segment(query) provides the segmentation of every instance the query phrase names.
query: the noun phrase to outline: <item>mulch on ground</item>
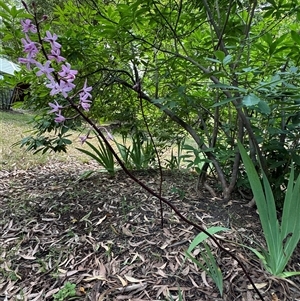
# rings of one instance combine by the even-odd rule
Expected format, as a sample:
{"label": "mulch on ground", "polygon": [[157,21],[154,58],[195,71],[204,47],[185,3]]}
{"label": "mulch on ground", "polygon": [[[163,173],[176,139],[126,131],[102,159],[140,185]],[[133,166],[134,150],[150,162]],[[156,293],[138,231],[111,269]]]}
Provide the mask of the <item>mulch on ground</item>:
{"label": "mulch on ground", "polygon": [[[185,258],[185,252],[193,239],[198,233],[193,227],[180,220],[169,207],[163,206],[163,229],[161,225],[159,201],[128,178],[124,172],[120,171],[113,177],[99,171],[86,179],[80,176],[87,170],[97,170],[97,166],[89,164],[65,163],[53,163],[28,170],[0,171],[0,300],[53,300],[55,294],[68,282],[76,285],[76,295],[69,300],[89,300],[93,301],[108,300],[179,300],[179,288],[182,295],[182,300],[238,300],[253,301],[259,299],[238,263],[225,253],[217,248],[212,240],[206,240],[212,250],[222,271],[224,279],[224,292],[222,297],[209,276],[195,264]],[[273,277],[266,272],[257,258],[247,249],[242,244],[257,248],[264,243],[258,216],[256,209],[245,206],[248,200],[242,200],[240,196],[227,201],[204,194],[200,200],[194,189],[196,181],[195,175],[190,173],[165,171],[162,186],[162,195],[174,204],[183,215],[204,227],[219,226],[228,227],[228,231],[218,233],[221,245],[235,254],[243,263],[252,279],[266,300],[300,300],[300,281],[298,276],[284,280]],[[133,172],[139,179],[158,192],[160,177],[157,171]],[[289,272],[300,270],[300,251],[298,247],[288,267]],[[193,251],[197,259],[201,261],[202,244]]]}

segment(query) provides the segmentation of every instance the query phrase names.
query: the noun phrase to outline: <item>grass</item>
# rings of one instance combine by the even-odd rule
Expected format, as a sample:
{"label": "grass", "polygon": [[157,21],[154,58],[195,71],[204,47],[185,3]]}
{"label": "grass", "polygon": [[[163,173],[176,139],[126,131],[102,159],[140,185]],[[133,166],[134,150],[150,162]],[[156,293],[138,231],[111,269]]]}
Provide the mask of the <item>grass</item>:
{"label": "grass", "polygon": [[33,153],[24,151],[25,149],[18,146],[12,146],[25,137],[30,135],[32,128],[30,124],[28,124],[32,117],[31,113],[15,111],[4,112],[6,111],[0,111],[0,170],[27,169],[36,166],[43,165],[49,162],[57,161],[60,162],[72,162],[76,161],[86,163],[92,159],[75,149],[80,146],[79,133],[74,132],[70,138],[73,143],[69,148],[68,153],[51,153],[43,154],[39,153],[34,155]]}

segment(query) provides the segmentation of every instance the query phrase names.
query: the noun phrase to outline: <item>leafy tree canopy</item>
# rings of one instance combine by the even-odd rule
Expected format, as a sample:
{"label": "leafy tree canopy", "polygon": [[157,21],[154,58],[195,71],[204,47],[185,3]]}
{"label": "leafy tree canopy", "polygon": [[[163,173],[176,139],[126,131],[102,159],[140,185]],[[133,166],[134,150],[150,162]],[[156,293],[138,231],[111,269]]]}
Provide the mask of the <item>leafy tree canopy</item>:
{"label": "leafy tree canopy", "polygon": [[[269,177],[280,201],[282,195],[280,185],[286,181],[290,164],[293,160],[298,173],[300,164],[299,151],[299,81],[300,37],[299,33],[300,7],[297,0],[240,1],[234,0],[199,1],[169,0],[108,1],[84,0],[56,1],[52,11],[46,7],[45,1],[36,1],[37,11],[49,12],[48,22],[44,22],[43,30],[50,29],[58,34],[64,56],[73,67],[79,70],[78,81],[81,85],[86,77],[93,86],[94,100],[90,116],[100,122],[118,120],[139,128],[143,127],[142,108],[153,133],[161,141],[171,141],[188,134],[194,139],[203,160],[201,168],[201,182],[204,186],[206,172],[210,169],[218,178],[224,197],[228,198],[234,188],[245,184],[244,175],[236,145],[238,139],[247,145],[253,160],[259,159],[262,168]],[[27,15],[26,11],[8,9],[2,0],[1,13],[5,27],[4,51],[15,59],[21,49],[19,20]],[[47,107],[48,99],[47,91],[32,72],[23,72],[23,80],[32,83],[32,96],[27,102],[37,110]]]}

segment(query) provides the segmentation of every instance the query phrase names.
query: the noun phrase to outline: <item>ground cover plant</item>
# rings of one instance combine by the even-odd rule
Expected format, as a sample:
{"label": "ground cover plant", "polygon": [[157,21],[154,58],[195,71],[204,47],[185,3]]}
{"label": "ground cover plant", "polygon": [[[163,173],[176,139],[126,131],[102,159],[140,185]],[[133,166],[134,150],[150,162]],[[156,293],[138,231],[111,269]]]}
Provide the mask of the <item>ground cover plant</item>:
{"label": "ground cover plant", "polygon": [[[228,201],[234,188],[238,188],[245,174],[236,144],[238,139],[248,143],[250,155],[254,162],[259,162],[263,174],[267,175],[275,193],[278,208],[280,208],[281,195],[286,193],[283,188],[289,174],[287,157],[291,156],[294,160],[296,170],[298,165],[297,142],[294,138],[294,133],[297,129],[297,114],[288,110],[285,104],[278,109],[281,114],[277,116],[270,116],[267,130],[256,126],[264,123],[259,121],[259,117],[271,114],[270,106],[272,102],[267,102],[261,93],[267,93],[279,83],[282,87],[297,90],[297,71],[292,65],[287,73],[283,69],[267,80],[253,81],[252,87],[245,91],[244,84],[238,84],[243,77],[243,72],[248,73],[248,68],[241,73],[243,52],[247,52],[249,48],[242,44],[240,55],[236,56],[236,63],[233,63],[233,53],[230,49],[238,50],[228,46],[224,29],[230,23],[228,18],[224,20],[224,27],[221,32],[217,25],[217,20],[211,17],[208,21],[218,39],[218,46],[214,52],[215,58],[206,58],[206,60],[216,65],[211,70],[215,70],[218,65],[229,68],[225,74],[210,71],[199,62],[187,55],[187,51],[181,38],[179,22],[183,16],[182,9],[188,7],[181,3],[176,23],[172,25],[167,16],[174,8],[164,4],[148,3],[160,16],[174,35],[174,41],[177,46],[173,49],[166,47],[163,43],[154,47],[158,52],[176,57],[190,63],[204,74],[209,77],[213,84],[210,88],[216,89],[217,93],[223,93],[227,98],[223,101],[219,100],[202,108],[209,117],[214,116],[213,121],[214,126],[210,127],[209,119],[202,118],[203,113],[191,114],[192,119],[188,121],[184,116],[179,114],[180,110],[175,101],[168,99],[151,98],[146,90],[147,85],[140,76],[142,71],[137,60],[127,58],[131,69],[131,73],[125,69],[124,74],[132,79],[131,85],[125,80],[120,79],[116,82],[127,89],[131,89],[137,98],[135,112],[139,111],[141,120],[132,126],[140,127],[143,122],[153,145],[159,168],[160,179],[156,190],[142,181],[131,171],[127,167],[105,136],[97,122],[93,119],[98,116],[91,110],[98,107],[92,96],[93,87],[87,85],[87,79],[80,78],[77,80],[78,70],[72,69],[70,64],[65,57],[60,55],[62,45],[57,42],[58,36],[46,28],[43,33],[41,29],[48,17],[38,17],[36,4],[29,6],[24,2],[26,13],[21,10],[11,9],[3,4],[2,6],[8,15],[14,18],[19,15],[28,19],[21,20],[22,28],[25,37],[21,39],[26,56],[19,59],[20,63],[24,63],[28,71],[23,70],[22,79],[26,78],[33,84],[31,88],[35,95],[30,95],[28,105],[40,114],[36,126],[39,130],[38,136],[25,141],[25,145],[36,152],[46,152],[50,150],[56,152],[65,151],[71,142],[68,138],[70,130],[74,130],[82,125],[82,121],[94,131],[100,144],[100,150],[105,148],[105,161],[98,162],[105,165],[109,157],[112,166],[112,156],[130,178],[148,193],[160,201],[159,209],[162,229],[164,224],[164,212],[163,203],[169,206],[181,220],[192,226],[194,230],[201,231],[209,237],[211,243],[226,255],[236,262],[251,285],[258,299],[264,300],[263,294],[254,282],[242,261],[230,248],[225,248],[217,238],[210,234],[210,229],[203,226],[187,217],[167,198],[162,196],[163,188],[163,174],[157,149],[154,142],[152,130],[155,134],[155,125],[147,120],[147,105],[144,101],[157,107],[165,114],[169,116],[181,128],[188,132],[198,145],[195,149],[183,144],[182,148],[189,148],[196,157],[191,166],[198,174],[197,186],[198,198],[201,187],[207,189],[213,197],[217,196],[216,191],[221,191],[224,200]],[[278,12],[276,17],[280,19],[280,13],[290,17],[291,12],[297,12],[297,6],[290,6],[279,13],[279,8],[275,5],[259,6],[257,2],[245,7],[240,5],[236,6],[231,2],[228,7],[230,13],[235,11],[248,13],[241,19],[248,25],[242,33],[242,37],[248,38],[252,24],[255,14],[262,16],[261,9],[268,10],[262,17],[266,18]],[[218,265],[209,245],[205,243],[202,252],[206,267],[193,257],[189,256],[194,263],[203,268],[215,281],[221,295],[223,295],[223,282]],[[236,127],[232,129],[233,136],[229,135],[226,129],[222,126],[223,120],[219,119],[220,107],[229,103],[233,106],[224,111],[226,116],[229,113],[237,118]],[[130,157],[136,163],[141,163],[141,151],[144,147],[139,140],[133,140],[133,147],[130,151]],[[115,25],[119,24],[124,31],[128,35],[126,23],[112,21],[113,19],[108,10],[104,19]],[[84,223],[86,228],[93,223],[89,220],[92,210],[79,219]],[[145,34],[138,26],[128,33],[137,40],[141,39],[135,34]],[[122,292],[130,290],[136,286],[131,286],[121,277],[119,279],[123,285]],[[130,12],[136,4],[126,4],[121,6],[120,12]],[[270,49],[275,49],[286,36],[279,37],[276,46],[270,44],[270,40],[267,35],[263,37],[269,43]],[[212,8],[204,0],[205,16],[210,16]],[[273,156],[282,147],[281,153],[287,156],[272,161]],[[47,93],[53,97],[49,105],[50,111],[46,109],[45,102]],[[131,40],[131,52],[136,56],[135,51],[141,47]],[[210,175],[215,175],[220,187],[210,184]],[[89,142],[89,145],[97,155],[103,159],[103,154]],[[55,137],[51,138],[39,135],[51,131],[55,132]],[[197,115],[199,127],[197,132],[194,126],[192,120]],[[284,240],[295,241],[293,233],[288,233],[289,237],[283,236]],[[187,100],[187,95],[183,95],[184,88],[179,87],[180,98]],[[111,242],[103,247],[110,256],[111,250]],[[163,136],[156,132],[155,137],[156,141],[163,141]],[[80,138],[82,143],[86,142],[89,137],[87,133]],[[217,136],[220,131],[225,133],[226,143],[222,140],[222,136]],[[146,284],[138,280],[132,280],[140,283],[138,287],[144,289]],[[261,133],[268,133],[267,139],[260,140]],[[280,186],[276,175],[278,172],[282,174]],[[151,24],[156,24],[157,20],[150,14]],[[267,270],[275,276],[279,275],[272,268]],[[297,110],[297,101],[292,104],[292,110]],[[157,83],[156,93],[159,91],[158,86],[163,85],[163,81]],[[222,148],[227,142],[232,149]],[[291,39],[297,41],[292,29]],[[126,199],[123,195],[122,209],[126,207],[124,203]],[[148,62],[145,63],[146,69],[144,75],[148,72]],[[256,118],[252,118],[250,111],[255,112]],[[140,40],[146,44],[148,36]],[[288,187],[286,194],[288,201],[290,195]],[[268,214],[272,214],[275,205],[269,210]],[[173,187],[172,191],[182,191],[176,187]],[[122,232],[132,233],[127,228]],[[280,124],[280,130],[276,132],[276,127]],[[248,51],[248,57],[255,54]],[[176,287],[180,293],[182,299],[181,288]],[[281,139],[276,145],[276,137]],[[247,185],[247,181],[242,181],[242,185]],[[141,4],[142,12],[146,8]],[[213,134],[209,135],[209,127]],[[284,163],[283,169],[278,168]],[[229,77],[224,82],[227,73]],[[246,76],[246,82],[251,82]],[[84,151],[86,155],[94,156]],[[235,153],[230,158],[229,153]],[[271,186],[268,186],[268,191],[271,191]],[[261,206],[258,206],[258,211],[261,211]],[[286,49],[280,48],[282,53]],[[269,192],[266,199],[270,199]],[[152,114],[151,107],[148,113]],[[215,142],[219,140],[220,146]],[[272,298],[277,298],[275,293]],[[191,11],[196,12],[195,7]],[[103,13],[99,14],[103,19]],[[33,17],[34,23],[29,17]],[[109,32],[105,32],[107,38]],[[186,194],[180,194],[182,198]],[[106,47],[110,48],[109,42]],[[273,128],[268,127],[271,123]],[[171,94],[171,99],[175,96]],[[297,143],[292,144],[292,140]],[[251,177],[249,177],[252,187]],[[74,217],[74,222],[78,221]],[[271,242],[267,238],[267,243]],[[223,22],[220,18],[219,22]],[[256,32],[260,32],[261,28]]]}

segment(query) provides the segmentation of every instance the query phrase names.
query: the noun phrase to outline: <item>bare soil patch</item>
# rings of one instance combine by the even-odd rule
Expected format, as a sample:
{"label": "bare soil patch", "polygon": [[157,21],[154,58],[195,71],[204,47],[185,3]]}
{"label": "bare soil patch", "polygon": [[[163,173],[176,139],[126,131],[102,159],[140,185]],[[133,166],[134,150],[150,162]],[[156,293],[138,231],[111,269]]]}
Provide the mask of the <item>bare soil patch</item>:
{"label": "bare soil patch", "polygon": [[[55,294],[68,282],[76,284],[76,296],[68,300],[178,300],[178,288],[182,290],[183,300],[241,300],[250,301],[258,299],[238,264],[208,241],[213,250],[224,276],[224,296],[220,296],[214,284],[208,276],[190,261],[185,261],[185,251],[197,233],[194,228],[184,223],[168,208],[164,207],[164,227],[161,229],[159,201],[147,193],[130,179],[121,170],[114,178],[99,172],[87,179],[80,181],[80,175],[86,170],[98,168],[94,165],[70,163],[51,163],[26,170],[0,171],[0,300],[53,300]],[[248,202],[239,198],[224,201],[205,195],[203,199],[199,199],[194,190],[196,178],[191,173],[165,171],[163,182],[163,194],[187,217],[203,226],[221,225],[231,229],[227,232],[221,233],[221,244],[240,257],[266,300],[300,300],[300,281],[298,276],[288,280],[276,279],[264,271],[261,264],[251,252],[236,243],[242,243],[255,247],[264,243],[256,209],[244,206]],[[159,186],[159,173],[155,171],[134,172],[140,179],[156,190]],[[300,252],[299,247],[289,265],[289,270],[300,270]],[[201,261],[201,248],[196,256]]]}

